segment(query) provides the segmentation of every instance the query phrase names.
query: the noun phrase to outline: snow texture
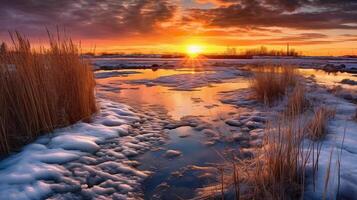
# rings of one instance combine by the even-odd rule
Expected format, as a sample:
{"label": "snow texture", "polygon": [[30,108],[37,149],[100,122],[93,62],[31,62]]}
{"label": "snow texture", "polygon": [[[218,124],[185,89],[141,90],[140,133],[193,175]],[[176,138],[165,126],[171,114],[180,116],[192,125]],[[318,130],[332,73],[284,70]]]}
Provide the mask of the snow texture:
{"label": "snow texture", "polygon": [[[132,124],[146,123],[141,119],[145,116],[134,113],[130,107],[122,104],[101,100],[101,112],[89,123],[80,122],[67,128],[57,129],[53,133],[40,137],[33,143],[26,146],[18,153],[11,155],[0,162],[0,199],[14,200],[43,199],[47,198],[56,199],[138,199],[142,198],[137,195],[140,188],[140,184],[151,172],[140,171],[134,167],[139,164],[129,158],[148,150],[156,142],[161,140],[162,134],[158,131],[154,132],[149,130],[132,132]],[[153,120],[149,123],[157,124],[159,120]]]}
{"label": "snow texture", "polygon": [[148,79],[130,81],[130,83],[139,84],[145,84],[149,86],[159,85],[173,88],[175,90],[191,91],[201,87],[208,86],[214,83],[221,83],[225,80],[237,78],[239,76],[245,75],[245,73],[241,71],[234,68],[229,68],[225,67],[223,68],[218,68],[214,71],[198,72],[194,73],[180,74],[166,76],[162,76],[156,79],[152,80],[146,80]]}
{"label": "snow texture", "polygon": [[[317,171],[315,189],[313,183],[311,171],[307,174],[308,176],[305,194],[305,199],[321,199],[325,196],[328,199],[350,199],[354,197],[357,192],[357,169],[356,165],[357,161],[357,137],[356,133],[357,129],[357,123],[354,118],[355,113],[357,106],[353,104],[327,93],[324,94],[320,93],[319,98],[323,99],[324,104],[335,107],[336,109],[336,117],[328,123],[328,133],[325,138],[321,141],[322,143],[321,153],[319,159],[319,166]],[[329,180],[325,189],[325,180]]]}

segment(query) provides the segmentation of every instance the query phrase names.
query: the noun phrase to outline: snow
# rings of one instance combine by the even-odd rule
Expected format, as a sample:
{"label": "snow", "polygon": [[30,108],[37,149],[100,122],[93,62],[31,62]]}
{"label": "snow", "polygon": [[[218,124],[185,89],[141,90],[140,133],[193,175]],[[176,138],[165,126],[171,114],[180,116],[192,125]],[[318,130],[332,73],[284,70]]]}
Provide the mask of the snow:
{"label": "snow", "polygon": [[[174,123],[161,116],[156,116],[155,112],[140,114],[129,106],[100,99],[101,111],[90,123],[80,122],[72,126],[56,130],[52,133],[39,138],[33,143],[26,146],[18,153],[12,155],[0,162],[0,199],[42,199],[46,198],[59,199],[63,198],[68,199],[78,198],[91,199],[137,199],[141,182],[152,173],[135,168],[141,164],[131,158],[149,150],[155,145],[161,144],[165,140],[163,128],[172,129],[183,126],[191,126],[211,138],[221,137],[220,133],[192,116],[188,116],[180,121]],[[324,104],[336,106],[337,115],[329,124],[329,133],[322,142],[322,147],[316,189],[312,188],[311,174],[307,171],[307,182],[305,194],[305,198],[321,199],[325,190],[324,185],[328,163],[332,151],[330,182],[328,186],[329,196],[337,191],[338,171],[336,163],[341,152],[340,189],[340,196],[347,199],[352,197],[357,191],[357,133],[357,124],[353,119],[357,106],[325,92],[317,91],[318,99],[323,99]],[[231,66],[236,64],[277,63],[298,64],[304,67],[320,67],[328,63],[335,64],[344,63],[348,69],[355,68],[355,60],[331,60],[331,58],[278,59],[264,58],[257,58],[250,60],[233,60],[209,61],[203,65],[211,65],[214,61],[218,67],[214,69],[207,67],[207,71],[166,76],[162,76],[153,80],[148,79],[129,81],[129,83],[144,84],[149,86],[160,85],[176,90],[184,90],[191,91],[215,83],[220,83],[246,75],[243,71]],[[262,105],[250,98],[251,92],[245,89],[230,91],[220,92],[220,102],[234,105],[238,108],[243,107],[249,109],[245,112],[233,113],[223,121],[232,128],[231,141],[247,142],[249,148],[261,147],[265,123],[271,117],[272,113],[262,109]],[[114,61],[96,61],[99,66],[104,66],[110,62],[112,67],[123,68],[130,66],[134,68],[139,64],[147,66],[147,61],[131,61],[124,64]],[[130,71],[97,71],[96,78],[103,78],[115,76],[126,76],[133,73]],[[173,150],[167,150],[164,156],[172,158],[182,155],[181,151]],[[118,86],[104,86],[109,90],[117,90]],[[179,60],[173,60],[168,64],[179,63]],[[277,112],[281,108],[272,108]],[[159,61],[151,60],[153,64]],[[197,98],[197,102],[203,101]],[[212,104],[208,108],[216,105]]]}
{"label": "snow", "polygon": [[96,144],[96,140],[97,138],[90,136],[86,136],[66,135],[59,135],[61,136],[54,137],[49,144],[50,147],[61,148],[68,150],[77,150],[85,152],[92,153],[96,152],[100,147]]}
{"label": "snow", "polygon": [[183,154],[179,151],[175,150],[167,150],[164,156],[168,158],[172,158],[177,157]]}
{"label": "snow", "polygon": [[133,74],[137,74],[141,72],[133,71],[97,71],[95,74],[95,78],[100,79],[101,79],[112,77],[121,76],[128,77],[126,76]]}
{"label": "snow", "polygon": [[[328,122],[328,135],[318,142],[322,144],[318,169],[315,179],[315,189],[313,182],[312,166],[311,159],[308,165],[306,175],[306,182],[304,194],[304,199],[323,199],[324,197],[328,199],[336,199],[338,194],[340,199],[350,199],[354,197],[357,192],[357,169],[356,165],[357,161],[357,121],[355,117],[357,106],[328,92],[324,89],[324,85],[310,88],[309,97],[315,101],[314,103],[320,106],[324,105],[330,108],[336,108],[336,117]],[[237,127],[239,131],[232,134],[232,140],[239,141],[249,139],[249,147],[259,147],[263,145],[264,127],[264,123],[276,113],[281,112],[281,108],[284,103],[271,108],[265,108],[253,99],[249,98],[252,96],[249,89],[240,89],[238,90],[221,92],[220,97],[221,102],[234,105],[238,108],[244,107],[252,111],[231,115],[231,117],[225,120],[225,123],[233,127]],[[346,89],[342,91],[353,96],[355,91]],[[306,138],[306,150],[308,150],[308,142],[312,142]],[[328,176],[329,180],[325,190],[325,181]],[[340,170],[338,163],[340,160]],[[245,132],[248,131],[248,136]]]}
{"label": "snow", "polygon": [[[205,68],[213,66],[223,67],[226,66],[238,65],[261,64],[277,64],[298,65],[305,68],[321,68],[327,64],[331,64],[336,65],[344,64],[346,68],[352,70],[357,68],[357,59],[352,58],[336,57],[271,57],[268,56],[264,57],[260,56],[256,56],[252,59],[206,59],[200,64]],[[188,62],[186,64],[184,59],[173,59],[151,58],[98,58],[92,59],[92,63],[93,63],[96,69],[102,68],[109,69],[125,69],[146,68],[150,68],[155,64],[160,66],[160,68],[172,68],[186,66],[190,67]]]}
{"label": "snow", "polygon": [[150,148],[153,142],[157,142],[163,136],[159,132],[145,135],[131,133],[132,125],[140,120],[142,115],[134,112],[129,106],[100,99],[101,112],[94,117],[91,123],[79,122],[69,127],[58,129],[52,133],[41,137],[31,144],[27,145],[18,153],[11,155],[0,162],[0,199],[19,200],[53,198],[64,198],[71,199],[75,198],[104,199],[112,198],[127,199],[136,199],[140,184],[151,172],[141,171],[134,167],[140,164],[130,160],[129,156],[134,156]]}
{"label": "snow", "polygon": [[213,71],[201,72],[181,74],[178,74],[166,76],[162,76],[153,80],[146,79],[130,81],[130,83],[139,84],[145,84],[148,86],[152,86],[159,85],[173,88],[175,90],[191,91],[201,87],[208,86],[214,83],[221,83],[226,80],[237,78],[237,76],[242,76],[246,74],[246,73],[231,67],[223,67]]}
{"label": "snow", "polygon": [[[356,133],[357,129],[357,122],[353,119],[357,106],[339,98],[326,94],[319,94],[324,100],[324,104],[336,106],[336,116],[328,125],[328,135],[321,141],[322,145],[318,171],[316,177],[316,185],[314,189],[311,174],[308,174],[308,182],[305,193],[305,198],[322,199],[325,192],[326,198],[335,198],[339,187],[339,197],[343,199],[351,199],[357,191],[357,177],[356,175],[357,169],[356,165],[357,161],[357,137]],[[329,182],[325,191],[325,181],[328,173],[329,175]],[[338,166],[338,161],[341,161],[340,170]],[[328,170],[329,164],[330,166],[330,170]]]}

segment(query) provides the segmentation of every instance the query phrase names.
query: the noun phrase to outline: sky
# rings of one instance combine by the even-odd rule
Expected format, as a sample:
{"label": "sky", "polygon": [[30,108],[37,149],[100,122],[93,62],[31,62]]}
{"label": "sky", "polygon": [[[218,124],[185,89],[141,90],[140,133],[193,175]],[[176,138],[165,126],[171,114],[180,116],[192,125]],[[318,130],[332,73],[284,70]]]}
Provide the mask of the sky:
{"label": "sky", "polygon": [[204,53],[222,53],[228,48],[236,48],[238,52],[263,46],[273,49],[285,49],[287,42],[295,49],[306,55],[346,55],[357,54],[357,0],[60,0],[0,0],[0,40],[9,41],[9,31],[16,30],[29,37],[36,44],[42,44],[46,42],[46,28],[53,31],[58,27],[75,41],[80,41],[84,50],[90,50],[95,48],[96,52],[153,53],[165,53],[184,52],[189,45],[200,45]]}

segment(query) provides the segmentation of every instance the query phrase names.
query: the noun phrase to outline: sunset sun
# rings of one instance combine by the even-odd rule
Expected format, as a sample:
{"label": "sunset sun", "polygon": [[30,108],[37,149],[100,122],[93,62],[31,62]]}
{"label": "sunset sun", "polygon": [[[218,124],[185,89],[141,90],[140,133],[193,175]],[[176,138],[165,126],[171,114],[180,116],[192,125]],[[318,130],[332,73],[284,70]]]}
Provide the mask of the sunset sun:
{"label": "sunset sun", "polygon": [[199,55],[199,54],[203,52],[203,47],[201,45],[197,45],[196,44],[192,45],[188,45],[186,50],[188,55],[191,57],[195,57]]}

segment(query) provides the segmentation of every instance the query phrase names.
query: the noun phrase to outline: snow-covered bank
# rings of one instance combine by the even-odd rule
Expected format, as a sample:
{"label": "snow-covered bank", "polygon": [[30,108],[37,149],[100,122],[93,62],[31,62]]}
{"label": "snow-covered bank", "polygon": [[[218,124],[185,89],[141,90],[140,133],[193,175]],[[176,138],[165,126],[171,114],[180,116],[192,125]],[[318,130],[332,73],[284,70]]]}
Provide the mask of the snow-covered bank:
{"label": "snow-covered bank", "polygon": [[328,93],[315,93],[321,99],[321,103],[327,106],[334,107],[336,110],[336,117],[328,123],[328,132],[325,138],[320,141],[322,145],[319,160],[319,164],[315,182],[317,183],[314,186],[312,174],[309,171],[305,193],[305,199],[353,199],[357,191],[357,134],[357,122],[354,117],[356,112],[357,106],[342,99],[334,96]]}
{"label": "snow-covered bank", "polygon": [[[339,97],[341,92],[346,92],[353,93],[353,89],[339,91],[335,95],[331,93],[331,89],[327,89],[329,85],[318,85],[316,80],[309,78],[305,84],[308,91],[307,95],[310,101],[311,108],[324,106],[330,109],[336,109],[336,116],[327,123],[327,136],[316,142],[305,139],[306,144],[304,148],[309,153],[312,141],[316,144],[321,144],[321,151],[319,157],[318,169],[315,176],[313,176],[312,163],[308,163],[307,168],[304,194],[304,199],[353,199],[357,190],[357,176],[355,176],[357,169],[356,165],[357,161],[357,140],[356,133],[357,129],[356,112],[357,106]],[[246,107],[253,110],[246,114],[233,115],[232,118],[227,120],[226,123],[232,126],[240,127],[243,134],[239,135],[238,139],[244,136],[244,129],[247,124],[246,119],[250,123],[254,121],[259,125],[262,117],[272,119],[272,113],[283,113],[286,101],[281,101],[277,106],[264,108],[253,99],[248,98],[252,96],[250,88],[233,91],[221,92],[221,101],[239,107]],[[259,131],[246,129],[247,136],[251,138],[264,138],[264,131]],[[301,117],[309,121],[311,112],[303,114]],[[254,112],[258,112],[260,116],[255,120],[252,120],[254,116]],[[315,151],[315,158],[310,154],[310,162],[317,157]]]}
{"label": "snow-covered bank", "polygon": [[[278,64],[293,65],[297,65],[304,68],[322,68],[328,64],[335,65],[339,65],[344,64],[347,70],[357,71],[357,58],[331,57],[262,57],[256,56],[252,59],[206,59],[200,60],[202,66],[207,67],[216,66],[220,67],[229,66],[239,66],[253,64]],[[134,69],[157,68],[167,69],[169,68],[190,67],[190,62],[185,62],[184,58],[167,59],[163,58],[95,58],[91,60],[94,65],[96,70],[101,69],[110,70],[119,69]]]}
{"label": "snow-covered bank", "polygon": [[132,111],[129,106],[104,100],[100,100],[101,112],[89,123],[80,122],[69,127],[56,130],[52,133],[39,138],[34,142],[26,146],[18,153],[12,155],[0,162],[0,199],[19,200],[25,199],[64,198],[70,199],[87,198],[105,199],[109,198],[116,199],[139,199],[137,192],[140,188],[140,182],[149,175],[149,172],[135,169],[138,163],[129,158],[150,148],[152,143],[156,143],[162,139],[162,133],[158,131],[151,131],[133,132],[131,127],[145,122],[145,117]]}
{"label": "snow-covered bank", "polygon": [[200,87],[208,86],[214,83],[221,83],[226,80],[237,78],[238,76],[242,76],[247,74],[247,73],[232,67],[225,67],[223,68],[217,68],[213,71],[207,69],[208,71],[182,74],[178,74],[166,76],[162,76],[152,80],[146,79],[130,81],[129,83],[136,84],[144,84],[150,86],[160,85],[173,88],[175,90],[185,90],[187,91],[194,90]]}

